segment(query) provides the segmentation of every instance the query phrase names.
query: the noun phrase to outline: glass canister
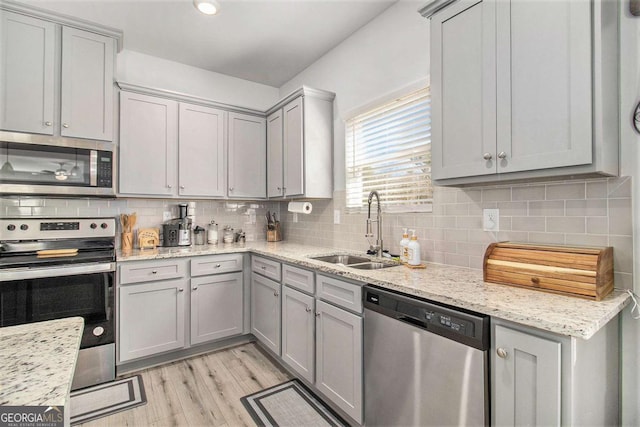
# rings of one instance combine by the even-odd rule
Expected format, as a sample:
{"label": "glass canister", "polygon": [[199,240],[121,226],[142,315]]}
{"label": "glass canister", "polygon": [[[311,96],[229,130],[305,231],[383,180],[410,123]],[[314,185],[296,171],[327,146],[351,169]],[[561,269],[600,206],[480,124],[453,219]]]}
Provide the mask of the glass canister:
{"label": "glass canister", "polygon": [[217,245],[219,237],[218,236],[218,225],[213,219],[209,225],[208,224],[207,237],[207,243],[211,245]]}
{"label": "glass canister", "polygon": [[234,229],[229,226],[225,226],[223,230],[223,242],[226,243],[233,243],[234,241]]}

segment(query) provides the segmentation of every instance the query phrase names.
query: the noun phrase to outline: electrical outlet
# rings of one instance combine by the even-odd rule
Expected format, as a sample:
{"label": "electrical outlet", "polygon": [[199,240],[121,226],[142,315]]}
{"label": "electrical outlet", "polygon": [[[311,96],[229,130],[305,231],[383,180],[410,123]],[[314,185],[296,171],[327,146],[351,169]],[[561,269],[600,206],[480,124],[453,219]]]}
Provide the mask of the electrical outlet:
{"label": "electrical outlet", "polygon": [[499,209],[483,209],[483,227],[484,231],[490,231],[495,232],[499,231]]}
{"label": "electrical outlet", "polygon": [[340,215],[341,213],[339,209],[335,209],[337,210],[334,210],[334,224],[340,224]]}
{"label": "electrical outlet", "polygon": [[166,222],[172,219],[173,217],[171,211],[164,211],[163,214],[163,222]]}

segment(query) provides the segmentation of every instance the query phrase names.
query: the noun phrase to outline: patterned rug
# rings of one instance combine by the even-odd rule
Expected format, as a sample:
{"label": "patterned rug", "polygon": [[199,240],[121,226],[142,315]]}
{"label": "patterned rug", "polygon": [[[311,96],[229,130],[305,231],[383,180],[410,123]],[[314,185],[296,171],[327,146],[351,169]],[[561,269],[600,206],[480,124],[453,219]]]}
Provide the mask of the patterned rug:
{"label": "patterned rug", "polygon": [[258,426],[278,426],[282,427],[295,426],[332,426],[336,427],[349,426],[340,417],[327,407],[309,390],[297,378],[241,398],[243,404]]}
{"label": "patterned rug", "polygon": [[71,425],[75,425],[110,415],[114,413],[126,410],[143,405],[147,403],[143,382],[140,374],[132,377],[121,379],[71,392],[70,411],[71,415],[70,420]]}

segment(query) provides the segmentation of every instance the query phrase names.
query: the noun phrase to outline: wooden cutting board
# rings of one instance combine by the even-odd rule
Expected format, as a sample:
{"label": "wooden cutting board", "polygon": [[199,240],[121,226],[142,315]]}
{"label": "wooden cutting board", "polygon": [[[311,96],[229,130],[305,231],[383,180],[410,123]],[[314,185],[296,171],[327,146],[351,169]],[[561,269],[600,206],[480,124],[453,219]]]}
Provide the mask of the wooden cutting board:
{"label": "wooden cutting board", "polygon": [[484,281],[534,289],[595,300],[599,301],[613,291],[614,284],[613,263],[613,247],[574,247],[503,242],[490,244],[485,253],[483,269]]}

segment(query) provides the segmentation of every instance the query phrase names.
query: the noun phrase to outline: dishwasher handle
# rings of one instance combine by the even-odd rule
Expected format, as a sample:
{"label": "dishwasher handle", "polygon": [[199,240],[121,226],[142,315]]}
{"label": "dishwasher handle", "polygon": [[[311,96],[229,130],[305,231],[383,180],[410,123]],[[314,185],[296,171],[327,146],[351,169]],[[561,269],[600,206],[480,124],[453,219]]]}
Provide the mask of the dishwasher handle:
{"label": "dishwasher handle", "polygon": [[403,322],[408,323],[414,326],[418,327],[422,329],[428,329],[427,323],[411,317],[399,315],[400,316],[396,316],[396,319]]}

